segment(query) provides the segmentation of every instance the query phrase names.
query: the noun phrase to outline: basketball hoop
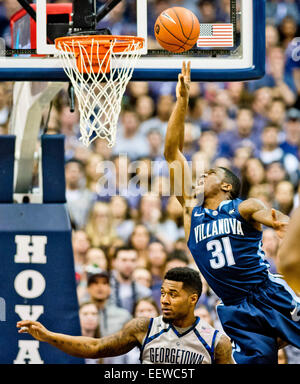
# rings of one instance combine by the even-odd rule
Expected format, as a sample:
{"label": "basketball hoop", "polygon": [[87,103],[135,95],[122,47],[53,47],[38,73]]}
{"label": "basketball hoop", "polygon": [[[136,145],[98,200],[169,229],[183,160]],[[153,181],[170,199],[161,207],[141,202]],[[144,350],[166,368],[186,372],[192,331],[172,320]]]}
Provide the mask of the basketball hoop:
{"label": "basketball hoop", "polygon": [[107,139],[109,148],[113,146],[115,141],[118,118],[121,111],[121,101],[127,85],[130,80],[137,61],[141,55],[141,50],[144,45],[144,39],[139,37],[132,36],[90,35],[88,36],[72,36],[62,37],[55,39],[55,45],[59,52],[59,56],[62,60],[64,69],[72,84],[78,101],[80,116],[80,129],[82,142],[87,146],[94,141],[97,137]]}

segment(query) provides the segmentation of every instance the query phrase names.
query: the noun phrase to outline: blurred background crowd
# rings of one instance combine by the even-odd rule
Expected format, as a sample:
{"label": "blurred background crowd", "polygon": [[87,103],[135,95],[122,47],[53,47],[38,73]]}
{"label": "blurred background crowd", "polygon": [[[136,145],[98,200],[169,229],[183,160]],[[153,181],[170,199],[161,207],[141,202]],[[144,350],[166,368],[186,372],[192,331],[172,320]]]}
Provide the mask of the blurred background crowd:
{"label": "blurred background crowd", "polygon": [[[45,111],[44,125],[47,120],[47,134],[65,134],[65,155],[66,197],[73,230],[72,238],[82,334],[96,337],[108,335],[118,330],[133,316],[157,316],[160,312],[160,286],[165,272],[175,266],[196,266],[185,243],[181,207],[176,198],[168,195],[169,185],[168,168],[163,155],[164,138],[168,121],[174,105],[176,83],[130,82],[124,97],[115,146],[109,149],[103,139],[97,139],[88,149],[79,142],[79,112],[70,113],[67,87],[55,98],[51,112]],[[266,7],[266,74],[262,79],[250,82],[214,83],[192,83],[185,132],[183,153],[190,162],[203,164],[204,169],[219,166],[228,167],[242,179],[241,198],[255,197],[288,215],[299,205],[300,191],[300,33],[300,2],[296,0],[268,0]],[[201,22],[230,22],[230,0],[148,0],[150,12],[149,28],[161,11],[171,6],[186,6],[193,10]],[[105,21],[115,35],[136,31],[133,1],[127,1],[120,4]],[[215,308],[218,299],[203,279],[203,293],[197,308],[197,314],[221,331]],[[0,134],[7,134],[12,102],[12,82],[0,83]],[[0,34],[9,45],[9,17],[20,8],[16,0],[0,0]],[[263,246],[272,273],[277,273],[276,258],[279,241],[273,229],[264,229]],[[280,351],[280,363],[300,363],[300,351],[289,346]],[[134,350],[127,355],[100,361],[114,363],[138,363],[139,353]],[[149,29],[149,36],[153,36],[153,31]],[[105,1],[98,1],[100,7]]]}

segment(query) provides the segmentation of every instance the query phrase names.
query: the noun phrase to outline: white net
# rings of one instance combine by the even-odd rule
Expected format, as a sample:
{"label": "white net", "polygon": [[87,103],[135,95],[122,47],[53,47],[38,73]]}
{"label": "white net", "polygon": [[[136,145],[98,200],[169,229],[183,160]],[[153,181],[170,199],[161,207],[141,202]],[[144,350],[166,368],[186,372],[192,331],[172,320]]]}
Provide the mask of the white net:
{"label": "white net", "polygon": [[80,140],[87,146],[91,144],[97,137],[102,138],[107,140],[109,148],[113,146],[115,142],[117,125],[120,112],[122,99],[127,85],[131,78],[135,65],[141,54],[141,49],[143,46],[143,41],[128,37],[122,49],[122,52],[118,52],[118,39],[116,38],[105,42],[107,49],[103,51],[103,41],[97,36],[92,37],[88,47],[78,37],[67,41],[58,41],[56,46],[59,50],[59,55],[63,63],[63,67],[73,86],[78,103],[80,115],[80,128],[81,136]]}

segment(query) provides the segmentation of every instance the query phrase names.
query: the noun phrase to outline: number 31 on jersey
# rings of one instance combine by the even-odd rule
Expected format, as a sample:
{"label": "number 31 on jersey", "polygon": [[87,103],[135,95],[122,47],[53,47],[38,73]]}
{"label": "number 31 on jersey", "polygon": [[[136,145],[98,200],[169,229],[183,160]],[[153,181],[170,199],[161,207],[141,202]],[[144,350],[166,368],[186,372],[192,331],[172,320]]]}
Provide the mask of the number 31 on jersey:
{"label": "number 31 on jersey", "polygon": [[206,248],[207,246],[207,251],[211,251],[212,259],[210,259],[210,264],[213,269],[219,269],[225,266],[231,266],[235,264],[235,261],[233,256],[232,249],[229,237],[224,237],[220,240],[212,240],[207,243]]}

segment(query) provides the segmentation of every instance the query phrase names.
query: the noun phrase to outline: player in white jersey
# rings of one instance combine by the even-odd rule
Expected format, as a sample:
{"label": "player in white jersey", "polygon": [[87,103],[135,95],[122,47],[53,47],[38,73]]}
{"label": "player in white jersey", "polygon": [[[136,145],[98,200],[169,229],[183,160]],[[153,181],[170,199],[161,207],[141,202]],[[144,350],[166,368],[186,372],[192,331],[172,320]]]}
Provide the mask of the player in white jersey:
{"label": "player in white jersey", "polygon": [[141,362],[151,364],[213,364],[233,364],[231,342],[225,334],[221,334],[207,323],[194,315],[195,307],[202,291],[202,282],[198,272],[187,267],[182,268],[174,268],[168,271],[164,279],[161,290],[161,305],[163,315],[152,319],[146,318],[137,318],[130,321],[117,333],[100,339],[78,336],[72,336],[50,332],[39,322],[27,320],[18,322],[19,333],[27,332],[38,340],[46,342],[73,356],[84,358],[99,358],[115,356],[125,354],[138,345],[141,350]]}
{"label": "player in white jersey", "polygon": [[219,341],[221,334],[206,322],[198,317],[192,326],[184,328],[180,328],[163,320],[163,316],[153,318],[149,326],[149,332],[143,343],[141,358],[142,362],[146,364],[211,364],[215,362],[214,350]]}

